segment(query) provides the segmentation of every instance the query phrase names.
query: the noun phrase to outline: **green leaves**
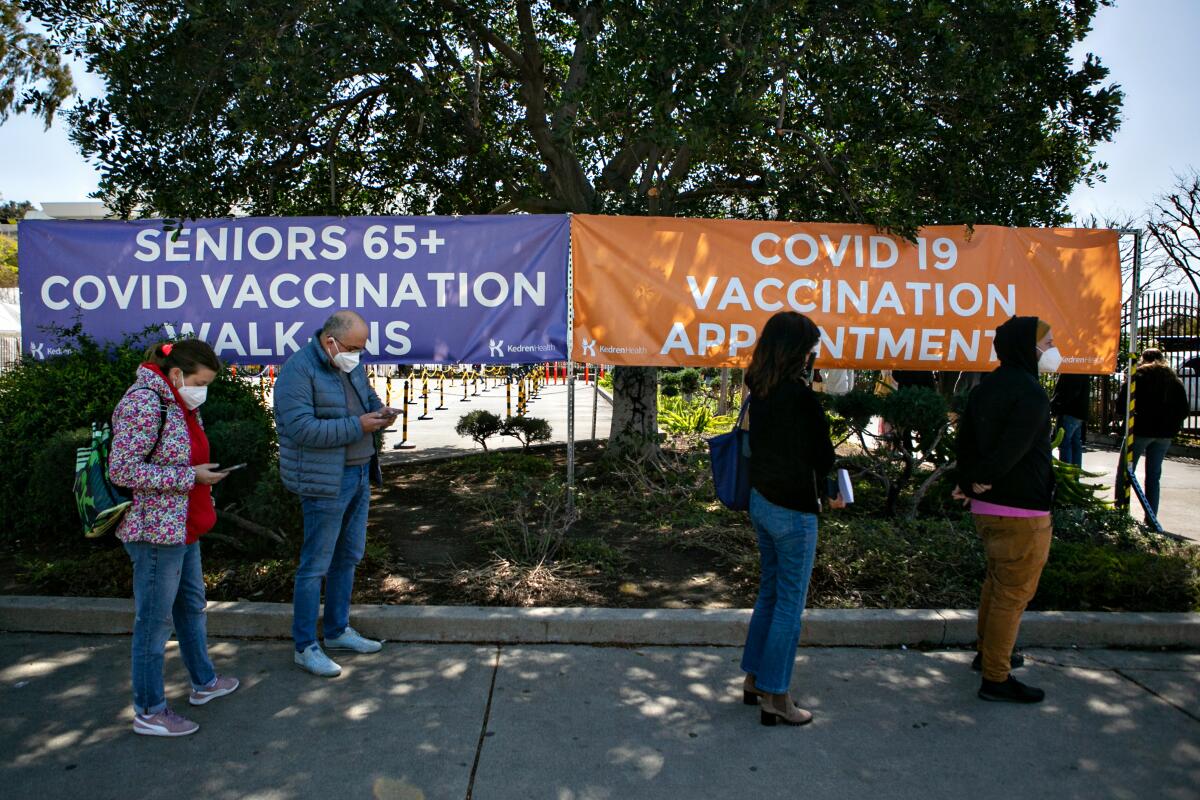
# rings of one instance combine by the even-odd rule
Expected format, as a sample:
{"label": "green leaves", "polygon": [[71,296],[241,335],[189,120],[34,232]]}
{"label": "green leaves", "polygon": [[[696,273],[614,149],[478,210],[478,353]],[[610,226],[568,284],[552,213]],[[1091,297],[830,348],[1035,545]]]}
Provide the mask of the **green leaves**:
{"label": "green leaves", "polygon": [[61,43],[80,50],[109,84],[109,97],[80,106],[71,116],[75,140],[106,170],[101,189],[109,205],[128,215],[215,216],[241,211],[264,214],[467,213],[505,210],[714,215],[870,222],[907,234],[928,223],[1054,224],[1067,219],[1063,201],[1074,184],[1098,174],[1090,153],[1117,125],[1121,94],[1094,58],[1074,68],[1069,53],[1094,16],[1096,4],[881,2],[816,3],[587,0],[569,4],[379,0],[313,5],[270,0],[250,6],[231,0],[86,4],[39,0],[34,5]]}

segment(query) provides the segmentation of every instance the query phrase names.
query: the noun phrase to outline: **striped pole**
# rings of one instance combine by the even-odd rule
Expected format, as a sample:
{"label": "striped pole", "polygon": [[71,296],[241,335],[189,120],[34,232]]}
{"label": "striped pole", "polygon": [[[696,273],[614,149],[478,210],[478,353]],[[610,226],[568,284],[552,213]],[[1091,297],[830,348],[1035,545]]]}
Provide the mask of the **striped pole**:
{"label": "striped pole", "polygon": [[389,374],[386,379],[385,394],[385,405],[391,408],[392,402],[392,376]]}
{"label": "striped pole", "polygon": [[446,410],[445,404],[444,394],[445,376],[444,372],[440,372],[438,378],[439,404],[435,410]]}
{"label": "striped pole", "polygon": [[1135,404],[1137,357],[1136,351],[1129,354],[1130,365],[1128,385],[1127,418],[1127,428],[1125,440],[1125,474],[1121,483],[1122,487],[1122,495],[1120,499],[1120,507],[1129,508],[1131,503],[1131,482],[1130,478],[1133,474],[1134,463],[1133,458],[1134,440]]}
{"label": "striped pole", "polygon": [[512,414],[512,383],[510,378],[506,383],[506,417],[511,418]]}
{"label": "striped pole", "polygon": [[429,392],[427,392],[421,396],[421,416],[417,417],[417,419],[433,419],[433,417],[429,416]]}

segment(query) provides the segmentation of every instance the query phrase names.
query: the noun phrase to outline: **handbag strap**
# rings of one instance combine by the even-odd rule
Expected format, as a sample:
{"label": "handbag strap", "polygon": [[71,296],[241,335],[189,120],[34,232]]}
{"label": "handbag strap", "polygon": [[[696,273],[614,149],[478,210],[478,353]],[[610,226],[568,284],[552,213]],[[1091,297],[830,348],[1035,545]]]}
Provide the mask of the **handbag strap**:
{"label": "handbag strap", "polygon": [[750,397],[748,394],[744,399],[736,422],[734,428],[735,430],[742,429],[748,430],[748,418],[750,402]]}

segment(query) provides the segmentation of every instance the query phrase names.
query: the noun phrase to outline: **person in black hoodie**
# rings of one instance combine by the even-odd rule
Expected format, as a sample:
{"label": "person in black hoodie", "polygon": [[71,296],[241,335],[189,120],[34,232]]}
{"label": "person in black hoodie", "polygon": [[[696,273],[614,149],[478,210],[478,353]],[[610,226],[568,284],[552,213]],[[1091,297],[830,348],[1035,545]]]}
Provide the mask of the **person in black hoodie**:
{"label": "person in black hoodie", "polygon": [[1048,324],[1033,317],[1014,317],[997,328],[993,345],[1002,365],[985,377],[970,394],[958,428],[958,486],[953,494],[969,504],[987,555],[987,574],[982,588],[977,630],[978,654],[972,666],[984,674],[978,694],[984,700],[1035,703],[1044,699],[1044,691],[1019,682],[1008,673],[1024,661],[1013,652],[1022,613],[1034,595],[1049,552],[1051,533],[1051,508],[1055,484],[1051,456],[1050,400],[1038,381],[1038,371],[1056,371],[1061,361]]}
{"label": "person in black hoodie", "polygon": [[1087,421],[1090,380],[1090,375],[1064,374],[1057,379],[1051,403],[1051,410],[1058,418],[1058,427],[1064,431],[1062,440],[1059,447],[1059,460],[1077,467],[1082,466],[1082,433]]}
{"label": "person in black hoodie", "polygon": [[[796,706],[789,693],[806,596],[815,556],[818,513],[825,495],[826,477],[835,462],[827,417],[807,379],[820,332],[809,318],[794,312],[779,312],[766,322],[745,377],[751,396],[749,411],[751,496],[749,512],[758,539],[761,561],[760,589],[749,627],[741,665],[746,674],[743,699],[748,705],[760,701],[760,720],[764,725],[809,723],[813,714]],[[831,501],[829,507],[843,507],[841,501]]]}
{"label": "person in black hoodie", "polygon": [[1189,414],[1190,408],[1185,388],[1158,349],[1151,348],[1144,350],[1134,375],[1135,405],[1132,427],[1134,435],[1133,454],[1133,466],[1135,470],[1140,457],[1145,454],[1144,488],[1147,500],[1157,517],[1159,507],[1162,464],[1173,439],[1178,433]]}

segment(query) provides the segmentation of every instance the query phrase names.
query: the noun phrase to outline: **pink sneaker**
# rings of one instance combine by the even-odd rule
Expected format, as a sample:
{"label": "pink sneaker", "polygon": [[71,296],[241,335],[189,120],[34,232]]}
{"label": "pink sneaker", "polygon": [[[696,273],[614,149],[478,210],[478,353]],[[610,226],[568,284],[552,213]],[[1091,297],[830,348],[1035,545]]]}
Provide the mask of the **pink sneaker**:
{"label": "pink sneaker", "polygon": [[136,734],[167,737],[177,737],[189,735],[195,733],[199,728],[198,724],[179,715],[167,708],[157,714],[146,716],[135,714],[133,729]]}
{"label": "pink sneaker", "polygon": [[217,676],[209,686],[202,689],[192,691],[189,698],[189,703],[194,706],[204,705],[211,700],[234,692],[240,685],[239,680],[233,677]]}

